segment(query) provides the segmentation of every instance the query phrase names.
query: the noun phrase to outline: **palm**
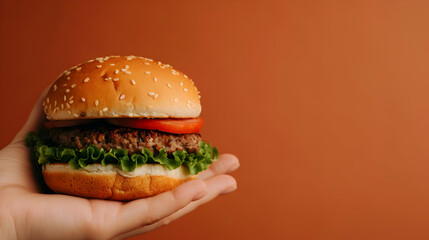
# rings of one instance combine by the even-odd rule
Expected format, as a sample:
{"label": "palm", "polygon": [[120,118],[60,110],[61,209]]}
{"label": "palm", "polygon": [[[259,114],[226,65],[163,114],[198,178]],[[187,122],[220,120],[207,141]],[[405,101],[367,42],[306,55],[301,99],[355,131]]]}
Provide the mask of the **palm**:
{"label": "palm", "polygon": [[10,145],[0,151],[0,210],[0,220],[3,230],[12,237],[16,234],[18,238],[56,239],[61,238],[73,239],[90,238],[122,238],[146,232],[166,224],[214,198],[220,194],[234,190],[236,186],[235,180],[231,176],[223,174],[238,168],[238,159],[231,155],[222,155],[218,161],[212,165],[210,169],[199,175],[200,180],[194,180],[186,183],[171,191],[149,198],[137,200],[126,203],[103,200],[90,200],[71,196],[55,194],[40,194],[35,181],[30,162],[29,150],[24,143],[25,132],[37,130],[43,118],[38,102],[27,123]]}

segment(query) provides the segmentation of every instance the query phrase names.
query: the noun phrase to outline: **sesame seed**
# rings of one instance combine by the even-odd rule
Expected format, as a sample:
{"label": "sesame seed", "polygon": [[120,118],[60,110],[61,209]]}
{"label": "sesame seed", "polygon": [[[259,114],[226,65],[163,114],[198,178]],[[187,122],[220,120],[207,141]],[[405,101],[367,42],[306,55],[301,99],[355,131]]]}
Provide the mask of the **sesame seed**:
{"label": "sesame seed", "polygon": [[186,92],[189,90],[186,88],[183,89],[185,93]]}
{"label": "sesame seed", "polygon": [[150,65],[150,63],[148,62],[143,63],[146,65]]}
{"label": "sesame seed", "polygon": [[100,68],[102,67],[102,65],[98,65],[95,67]]}
{"label": "sesame seed", "polygon": [[112,66],[116,66],[115,65],[114,63],[112,63],[108,65]]}
{"label": "sesame seed", "polygon": [[158,79],[155,77],[153,79],[154,82],[157,82]]}
{"label": "sesame seed", "polygon": [[55,108],[57,105],[57,101],[55,99],[54,104]]}
{"label": "sesame seed", "polygon": [[84,102],[87,100],[85,98],[81,98],[81,101]]}
{"label": "sesame seed", "polygon": [[183,82],[180,82],[180,86],[183,86]]}
{"label": "sesame seed", "polygon": [[163,64],[159,61],[157,62],[159,66],[160,65]]}
{"label": "sesame seed", "polygon": [[68,93],[70,92],[70,89],[66,89],[65,92]]}
{"label": "sesame seed", "polygon": [[129,67],[129,65],[125,65],[125,69],[128,69]]}
{"label": "sesame seed", "polygon": [[106,81],[108,81],[110,79],[106,77],[106,78],[103,79]]}
{"label": "sesame seed", "polygon": [[71,72],[67,70],[63,73],[66,75],[66,76],[70,74]]}
{"label": "sesame seed", "polygon": [[114,78],[113,81],[119,81],[119,78]]}
{"label": "sesame seed", "polygon": [[125,58],[128,60],[132,60],[134,58],[130,57]]}
{"label": "sesame seed", "polygon": [[72,96],[68,98],[70,99],[68,100],[72,100],[74,97],[74,96]]}
{"label": "sesame seed", "polygon": [[174,101],[175,102],[177,103],[178,102],[178,98],[175,98]]}
{"label": "sesame seed", "polygon": [[67,85],[67,83],[63,84],[63,87],[66,87]]}
{"label": "sesame seed", "polygon": [[86,78],[82,81],[85,83],[89,82],[90,78],[89,80],[89,77]]}
{"label": "sesame seed", "polygon": [[119,70],[117,68],[114,73],[117,74],[119,73]]}
{"label": "sesame seed", "polygon": [[157,99],[158,98],[158,94],[155,94],[154,97],[154,99]]}
{"label": "sesame seed", "polygon": [[149,92],[148,95],[151,96],[155,96],[156,93],[152,92]]}
{"label": "sesame seed", "polygon": [[49,103],[49,97],[47,97],[46,102]]}
{"label": "sesame seed", "polygon": [[164,69],[166,67],[164,65],[160,65],[160,68]]}
{"label": "sesame seed", "polygon": [[167,64],[163,65],[166,67],[173,67],[171,65]]}
{"label": "sesame seed", "polygon": [[201,97],[202,96],[198,95],[198,98],[201,99]]}
{"label": "sesame seed", "polygon": [[53,87],[53,91],[56,91],[57,89],[57,85],[54,85]]}
{"label": "sesame seed", "polygon": [[121,69],[123,73],[124,72],[126,74],[131,74],[131,72],[126,69]]}
{"label": "sesame seed", "polygon": [[148,71],[145,71],[145,74],[150,74],[152,72]]}
{"label": "sesame seed", "polygon": [[73,113],[70,111],[67,112],[71,115]]}
{"label": "sesame seed", "polygon": [[71,100],[70,99],[69,104],[73,104],[74,102],[75,101]]}
{"label": "sesame seed", "polygon": [[94,61],[94,59],[90,59],[92,60],[86,61],[89,63]]}
{"label": "sesame seed", "polygon": [[98,106],[99,102],[98,100],[95,100],[95,106]]}
{"label": "sesame seed", "polygon": [[75,113],[76,114],[72,114],[74,115],[72,116],[79,117],[79,115]]}
{"label": "sesame seed", "polygon": [[79,67],[75,69],[77,70],[75,71],[79,71],[83,68]]}
{"label": "sesame seed", "polygon": [[125,99],[125,95],[124,94],[120,95],[120,98],[118,99],[122,100]]}
{"label": "sesame seed", "polygon": [[131,84],[133,85],[137,85],[136,84],[135,80],[131,80]]}
{"label": "sesame seed", "polygon": [[104,108],[103,109],[104,112],[108,111],[108,108],[106,107]]}
{"label": "sesame seed", "polygon": [[103,111],[101,110],[99,110],[99,115],[103,115]]}
{"label": "sesame seed", "polygon": [[167,83],[167,85],[169,88],[173,88],[172,87],[170,83]]}
{"label": "sesame seed", "polygon": [[70,77],[69,76],[65,79],[70,80]]}
{"label": "sesame seed", "polygon": [[69,103],[66,103],[66,106],[69,110],[71,107]]}
{"label": "sesame seed", "polygon": [[56,109],[57,110],[55,107],[53,112],[56,113]]}
{"label": "sesame seed", "polygon": [[100,57],[98,58],[95,59],[100,63],[103,63],[104,61],[103,62],[103,57]]}
{"label": "sesame seed", "polygon": [[182,75],[186,78],[188,78],[188,76],[186,75]]}
{"label": "sesame seed", "polygon": [[64,104],[61,104],[61,109],[64,109]]}
{"label": "sesame seed", "polygon": [[103,60],[105,61],[109,59],[111,57],[106,56],[106,58],[105,56]]}
{"label": "sesame seed", "polygon": [[66,95],[64,95],[64,101],[68,100],[66,99]]}

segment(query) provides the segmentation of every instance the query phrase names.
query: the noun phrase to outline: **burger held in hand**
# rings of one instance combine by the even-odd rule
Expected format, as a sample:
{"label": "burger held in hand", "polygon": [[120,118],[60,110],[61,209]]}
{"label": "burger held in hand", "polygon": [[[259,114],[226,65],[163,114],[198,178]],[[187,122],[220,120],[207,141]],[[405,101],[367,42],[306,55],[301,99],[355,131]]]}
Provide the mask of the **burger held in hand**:
{"label": "burger held in hand", "polygon": [[34,157],[41,166],[45,183],[54,192],[89,198],[128,200],[152,196],[172,189],[186,181],[193,179],[200,172],[207,169],[217,157],[218,151],[202,140],[200,133],[203,121],[199,116],[201,111],[199,92],[191,79],[169,65],[146,58],[131,56],[126,57],[112,56],[91,60],[67,70],[54,82],[43,102],[43,107],[47,120],[44,128],[37,133],[28,133],[27,144],[33,149]]}

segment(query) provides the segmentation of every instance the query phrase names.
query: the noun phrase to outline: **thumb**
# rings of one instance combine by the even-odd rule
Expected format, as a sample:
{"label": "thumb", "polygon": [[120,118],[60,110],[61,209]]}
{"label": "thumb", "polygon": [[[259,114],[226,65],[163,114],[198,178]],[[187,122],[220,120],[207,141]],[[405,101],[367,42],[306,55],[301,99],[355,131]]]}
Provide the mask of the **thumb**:
{"label": "thumb", "polygon": [[40,129],[42,125],[45,120],[45,115],[43,111],[42,104],[43,101],[50,87],[49,85],[42,93],[36,102],[26,122],[22,128],[15,137],[12,142],[13,143],[24,141],[25,139],[26,134],[31,131],[38,131],[38,129]]}

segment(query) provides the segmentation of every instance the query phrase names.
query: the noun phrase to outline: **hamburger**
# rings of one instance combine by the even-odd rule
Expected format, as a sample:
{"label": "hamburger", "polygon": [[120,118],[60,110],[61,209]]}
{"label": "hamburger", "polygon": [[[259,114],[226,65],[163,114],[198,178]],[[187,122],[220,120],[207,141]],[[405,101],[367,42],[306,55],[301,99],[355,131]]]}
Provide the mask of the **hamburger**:
{"label": "hamburger", "polygon": [[70,68],[60,75],[50,88],[43,102],[43,108],[47,119],[43,128],[37,133],[30,132],[27,136],[27,145],[33,149],[34,157],[41,169],[45,183],[53,192],[89,198],[120,200],[124,201],[153,196],[172,189],[181,184],[196,177],[199,172],[206,170],[217,157],[218,151],[202,140],[200,133],[203,121],[199,116],[201,111],[199,92],[191,79],[171,66],[148,58],[131,56],[112,56],[97,58]]}

